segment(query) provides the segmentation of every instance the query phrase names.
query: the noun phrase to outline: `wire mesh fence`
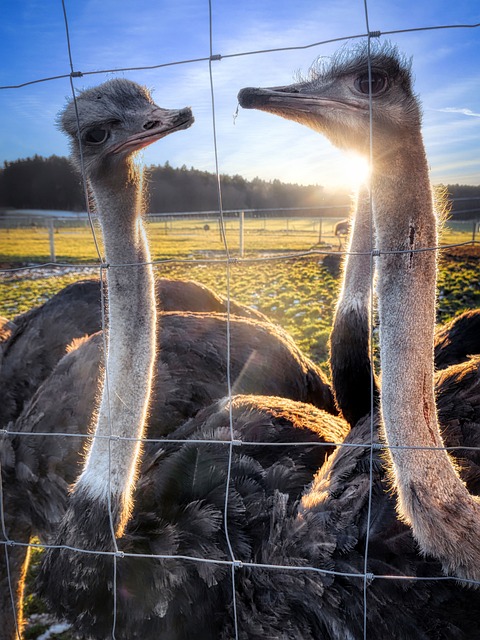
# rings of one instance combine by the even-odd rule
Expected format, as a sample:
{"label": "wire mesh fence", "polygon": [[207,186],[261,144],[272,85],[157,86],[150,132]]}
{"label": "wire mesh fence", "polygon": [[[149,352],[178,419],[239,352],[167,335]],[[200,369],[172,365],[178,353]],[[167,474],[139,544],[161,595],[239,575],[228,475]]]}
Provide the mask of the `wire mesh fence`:
{"label": "wire mesh fence", "polygon": [[[335,225],[339,218],[306,217],[249,212],[243,217],[240,212],[230,212],[223,208],[216,126],[214,64],[241,57],[306,48],[316,49],[335,41],[379,38],[386,35],[433,30],[479,28],[479,24],[445,25],[439,26],[419,25],[407,30],[370,31],[368,20],[368,6],[365,2],[365,26],[358,34],[294,47],[275,47],[223,55],[216,52],[212,15],[213,5],[209,2],[209,55],[193,59],[164,62],[147,66],[82,72],[76,69],[71,49],[67,8],[63,2],[70,71],[61,74],[0,87],[4,90],[15,90],[63,78],[68,79],[75,99],[77,78],[92,74],[115,73],[201,63],[208,64],[208,89],[211,95],[211,110],[214,161],[218,183],[218,211],[196,216],[151,216],[150,235],[155,269],[161,274],[162,265],[171,260],[188,263],[219,262],[225,267],[226,326],[227,344],[225,370],[225,394],[227,398],[228,428],[223,430],[224,436],[200,441],[178,438],[149,439],[149,443],[157,441],[160,448],[170,441],[224,448],[228,451],[224,473],[225,499],[223,511],[223,526],[229,557],[200,557],[182,554],[166,554],[130,553],[119,549],[116,537],[112,531],[112,551],[91,550],[87,553],[113,557],[113,574],[107,578],[112,581],[113,607],[111,638],[122,637],[122,629],[117,626],[117,595],[118,564],[127,556],[156,560],[177,560],[184,563],[220,565],[228,568],[231,579],[230,607],[232,611],[231,637],[242,638],[243,615],[237,609],[236,597],[240,574],[247,571],[308,572],[325,576],[354,578],[363,584],[363,609],[362,638],[377,637],[368,623],[369,587],[374,580],[436,581],[454,583],[455,578],[381,574],[370,570],[369,532],[374,514],[370,489],[363,566],[363,571],[340,571],[325,567],[254,561],[244,562],[239,559],[235,541],[235,522],[229,522],[229,501],[232,497],[231,475],[237,449],[258,446],[277,448],[281,446],[296,447],[307,446],[300,442],[259,443],[239,438],[235,428],[232,410],[236,379],[232,379],[231,344],[232,319],[231,309],[232,269],[252,261],[269,260],[276,250],[282,253],[281,259],[298,258],[312,253],[349,255],[335,231]],[[34,250],[26,250],[27,260],[44,261],[39,269],[54,261],[70,264],[80,261],[93,263],[99,270],[100,279],[104,278],[105,271],[116,267],[105,263],[102,244],[98,229],[89,210],[88,222],[76,220],[53,220],[46,225],[31,217],[27,227],[16,220],[3,220],[0,232],[5,253],[1,260],[10,261],[9,245],[20,232],[22,244],[37,244]],[[17,549],[38,546],[29,540],[16,539],[10,535],[6,524],[11,516],[3,499],[4,494],[3,483],[10,481],[6,474],[2,484],[1,514],[6,576],[2,576],[0,582],[8,585],[8,593],[0,596],[9,600],[14,614],[17,585],[9,570],[11,560]],[[448,222],[441,243],[451,247],[478,244],[478,220]],[[14,442],[14,438],[81,439],[91,438],[86,434],[39,432],[26,434],[13,423],[3,427],[4,442]],[[339,440],[332,443],[336,448],[366,448],[370,453],[370,482],[373,474],[374,452],[381,446],[374,435],[374,399],[371,395],[371,437],[369,443]],[[80,251],[70,247],[76,243],[84,246],[86,233],[97,238],[88,255],[79,258]],[[373,290],[374,261],[380,256],[381,248],[368,252],[371,263],[371,286]],[[101,325],[105,336],[106,320],[102,313]],[[16,633],[19,639],[21,623],[18,619]],[[4,276],[12,273],[12,269],[3,269]],[[78,554],[86,553],[85,549],[75,548]],[[456,447],[466,451],[465,442]],[[437,251],[438,247],[431,246],[428,251]]]}

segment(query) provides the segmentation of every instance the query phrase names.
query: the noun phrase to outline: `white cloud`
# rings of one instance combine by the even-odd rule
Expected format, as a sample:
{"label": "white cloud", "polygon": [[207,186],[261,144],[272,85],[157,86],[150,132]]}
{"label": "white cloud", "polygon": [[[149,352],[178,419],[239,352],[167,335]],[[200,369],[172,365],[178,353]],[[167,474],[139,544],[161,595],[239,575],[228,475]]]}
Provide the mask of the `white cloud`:
{"label": "white cloud", "polygon": [[447,108],[443,108],[437,109],[437,111],[449,113],[459,113],[467,116],[480,117],[480,113],[473,112],[471,109],[465,108],[449,107],[445,107]]}

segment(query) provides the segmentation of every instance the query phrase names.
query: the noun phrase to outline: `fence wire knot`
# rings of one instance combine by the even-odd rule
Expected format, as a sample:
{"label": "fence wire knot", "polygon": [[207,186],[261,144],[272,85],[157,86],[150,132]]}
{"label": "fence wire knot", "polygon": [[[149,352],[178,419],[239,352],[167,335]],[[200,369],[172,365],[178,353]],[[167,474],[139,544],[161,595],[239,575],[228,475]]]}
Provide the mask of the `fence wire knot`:
{"label": "fence wire knot", "polygon": [[381,253],[379,249],[376,249],[372,250],[372,256],[374,257],[378,257],[382,254]]}
{"label": "fence wire knot", "polygon": [[73,78],[78,78],[83,77],[84,74],[80,71],[73,71],[70,73],[70,77]]}
{"label": "fence wire knot", "polygon": [[119,550],[114,553],[115,557],[119,558],[123,558],[125,557],[125,553],[122,551]]}
{"label": "fence wire knot", "polygon": [[365,576],[366,580],[370,583],[376,578],[375,574],[371,573],[366,573]]}
{"label": "fence wire knot", "polygon": [[384,447],[384,445],[380,443],[372,443],[372,448],[378,450],[382,450]]}
{"label": "fence wire knot", "polygon": [[377,38],[381,36],[381,31],[379,30],[375,31],[373,31],[369,32],[368,36],[371,38]]}
{"label": "fence wire knot", "polygon": [[222,58],[221,54],[214,54],[210,56],[210,61],[220,61]]}
{"label": "fence wire knot", "polygon": [[243,562],[238,560],[234,560],[232,564],[235,569],[242,568],[243,568]]}

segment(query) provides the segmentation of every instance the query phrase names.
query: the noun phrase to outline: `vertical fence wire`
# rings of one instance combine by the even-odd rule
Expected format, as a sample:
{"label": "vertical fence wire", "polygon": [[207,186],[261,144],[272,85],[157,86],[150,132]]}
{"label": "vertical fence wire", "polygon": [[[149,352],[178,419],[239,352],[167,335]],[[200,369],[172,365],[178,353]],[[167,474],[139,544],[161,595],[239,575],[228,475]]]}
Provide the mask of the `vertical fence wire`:
{"label": "vertical fence wire", "polygon": [[226,259],[226,288],[227,322],[226,326],[227,336],[226,372],[227,380],[227,390],[229,413],[230,442],[228,446],[228,453],[227,470],[225,482],[224,525],[226,540],[231,560],[231,577],[233,616],[235,640],[238,640],[238,625],[235,572],[236,560],[229,533],[228,511],[229,493],[233,455],[234,438],[232,402],[231,365],[231,321],[230,314],[231,292],[231,268],[230,255],[225,225],[225,220],[223,210],[223,201],[219,166],[216,127],[215,94],[213,78],[212,63],[214,58],[213,49],[213,29],[212,0],[208,0],[209,14],[209,44],[210,48],[209,71],[210,91],[211,97],[212,131],[219,214],[219,221]]}
{"label": "vertical fence wire", "polygon": [[[373,457],[374,423],[375,417],[373,409],[373,389],[373,361],[372,345],[373,317],[371,307],[370,309],[370,360],[371,364],[370,381],[370,440],[369,463],[369,483],[367,516],[365,542],[364,565],[363,588],[363,634],[364,640],[367,640],[368,614],[368,568],[369,544],[372,509],[373,467]],[[372,168],[373,160],[373,131],[372,76],[371,53],[371,40],[368,7],[368,0],[364,0],[364,9],[366,28],[369,34],[367,42],[367,51],[369,98],[369,164]],[[370,250],[372,250],[374,240],[373,237],[373,224],[372,191],[370,183],[369,186],[370,234]],[[373,292],[373,269],[372,258],[370,258],[370,291]],[[370,300],[372,306],[373,295],[371,295]]]}
{"label": "vertical fence wire", "polygon": [[5,558],[5,567],[7,575],[8,591],[8,597],[10,601],[14,621],[15,633],[18,640],[21,640],[16,607],[16,603],[15,590],[12,582],[8,549],[9,544],[14,544],[16,541],[11,541],[7,532],[5,521],[3,503],[3,488],[2,473],[3,471],[1,461],[0,462],[0,519],[2,534],[5,541],[3,545],[3,554]]}
{"label": "vertical fence wire", "polygon": [[[225,535],[230,557],[232,600],[234,615],[235,639],[239,637],[237,614],[235,570],[241,564],[236,560],[229,533],[228,512],[229,490],[232,468],[233,448],[236,444],[232,408],[231,357],[231,317],[230,313],[231,291],[231,258],[226,231],[218,155],[214,78],[212,63],[223,58],[315,47],[331,42],[367,37],[368,51],[370,162],[373,156],[372,99],[371,38],[405,32],[453,28],[476,28],[480,24],[446,25],[431,27],[427,26],[403,30],[395,30],[371,33],[370,28],[368,10],[368,0],[363,0],[366,33],[295,47],[287,47],[240,52],[223,56],[213,54],[213,33],[212,0],[208,0],[209,24],[209,57],[192,60],[186,60],[144,67],[135,67],[130,70],[151,69],[165,67],[170,65],[204,61],[208,62],[211,101],[212,133],[217,191],[219,224],[225,256],[226,280],[226,323],[227,341],[226,368],[230,439],[228,443],[228,462],[225,486],[224,521]],[[107,352],[105,306],[103,280],[108,268],[100,251],[91,214],[88,188],[83,161],[80,124],[73,78],[85,75],[74,70],[65,0],[61,0],[64,18],[70,74],[35,80],[19,85],[11,85],[0,89],[16,88],[30,84],[52,80],[60,77],[69,78],[77,120],[82,180],[90,227],[100,264],[102,323],[105,356]],[[372,365],[371,370],[371,438],[369,450],[370,458],[370,476],[367,520],[363,574],[357,574],[363,581],[363,638],[367,639],[367,622],[368,606],[367,602],[368,582],[372,577],[368,572],[369,540],[370,521],[371,523],[374,438],[374,398],[373,394],[374,370]],[[10,595],[15,616],[14,595],[15,588],[11,580],[8,558],[8,546],[16,543],[8,538],[5,521],[3,485],[0,477],[0,518],[3,537],[3,542]],[[109,492],[109,502],[110,524],[114,549],[113,556],[113,614],[112,637],[115,638],[117,615],[117,559],[119,552],[113,524],[113,518]],[[373,234],[372,196],[370,191],[370,223],[371,229],[370,246],[370,331],[373,331],[374,296],[373,289],[374,260],[375,256]],[[109,394],[107,361],[105,357],[105,386]],[[370,357],[373,366],[373,334],[370,332]],[[15,617],[16,633],[20,637],[17,619]],[[321,572],[323,570],[313,567],[301,567]],[[300,569],[293,567],[281,567],[293,570]],[[252,563],[252,566],[270,566]],[[116,69],[111,71],[122,71],[131,69]],[[88,73],[102,73],[106,71],[96,71]],[[436,251],[438,246],[430,249]],[[111,419],[109,414],[110,430]]]}
{"label": "vertical fence wire", "polygon": [[112,474],[112,457],[111,453],[112,435],[112,424],[110,382],[106,317],[105,310],[106,306],[105,296],[104,277],[109,278],[107,269],[111,266],[106,264],[99,247],[91,213],[89,193],[83,153],[83,142],[78,107],[73,79],[75,75],[71,47],[68,18],[65,4],[65,0],[61,0],[65,24],[65,32],[71,73],[69,78],[76,118],[78,145],[80,160],[81,177],[89,223],[97,255],[100,261],[101,322],[102,337],[104,358],[104,385],[107,401],[107,417],[109,433],[108,462],[108,483],[107,500],[110,532],[114,551],[113,556],[113,574],[112,578],[113,594],[112,633],[112,640],[116,640],[117,602],[117,559],[119,552],[115,531],[112,504],[111,478]]}
{"label": "vertical fence wire", "polygon": [[100,261],[103,262],[103,258],[100,251],[95,228],[93,223],[90,205],[90,201],[87,180],[85,170],[83,154],[83,147],[82,143],[80,122],[75,88],[73,82],[73,78],[77,76],[74,69],[70,38],[68,18],[65,4],[65,0],[61,0],[65,26],[65,33],[68,52],[69,63],[71,72],[69,76],[69,79],[76,118],[77,126],[78,145],[80,158],[81,174],[82,184],[89,223],[97,255]]}

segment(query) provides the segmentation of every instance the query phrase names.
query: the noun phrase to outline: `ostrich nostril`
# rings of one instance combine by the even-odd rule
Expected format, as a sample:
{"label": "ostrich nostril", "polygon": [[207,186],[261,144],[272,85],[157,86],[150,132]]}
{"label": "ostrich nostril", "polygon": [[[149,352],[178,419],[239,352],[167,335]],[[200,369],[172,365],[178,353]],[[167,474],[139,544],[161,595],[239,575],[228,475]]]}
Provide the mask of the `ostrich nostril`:
{"label": "ostrich nostril", "polygon": [[143,129],[148,130],[155,128],[158,126],[159,126],[159,121],[148,121],[143,125]]}

